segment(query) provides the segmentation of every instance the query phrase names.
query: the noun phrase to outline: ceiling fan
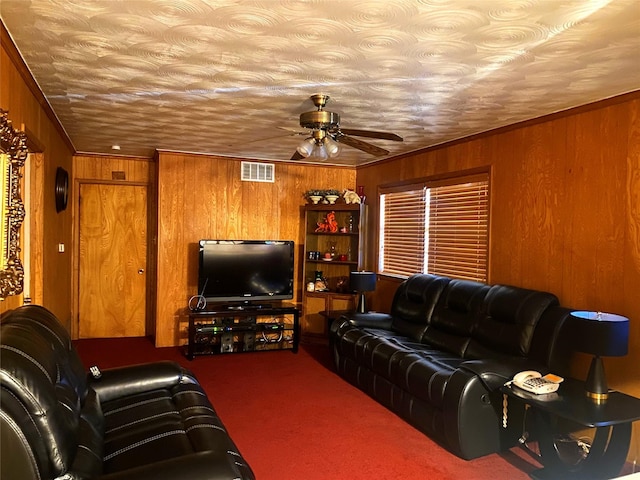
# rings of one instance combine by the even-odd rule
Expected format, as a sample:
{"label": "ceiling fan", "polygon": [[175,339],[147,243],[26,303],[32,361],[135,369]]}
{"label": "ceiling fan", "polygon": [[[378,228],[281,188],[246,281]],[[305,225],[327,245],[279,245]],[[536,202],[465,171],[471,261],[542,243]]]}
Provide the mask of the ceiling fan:
{"label": "ceiling fan", "polygon": [[323,109],[330,97],[324,94],[315,94],[310,97],[317,110],[300,114],[300,126],[312,130],[308,132],[296,132],[301,135],[309,135],[297,148],[290,160],[297,160],[309,157],[324,161],[330,157],[335,157],[339,152],[339,142],[376,156],[383,156],[389,154],[388,150],[358,139],[355,136],[397,141],[403,141],[402,137],[393,133],[356,129],[340,128],[340,115]]}

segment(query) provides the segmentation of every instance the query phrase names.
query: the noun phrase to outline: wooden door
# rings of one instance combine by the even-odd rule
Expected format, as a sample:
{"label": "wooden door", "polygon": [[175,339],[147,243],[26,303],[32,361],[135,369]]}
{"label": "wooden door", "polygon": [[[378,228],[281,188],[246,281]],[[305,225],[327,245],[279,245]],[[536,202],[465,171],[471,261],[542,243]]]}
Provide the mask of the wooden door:
{"label": "wooden door", "polygon": [[146,287],[146,270],[147,190],[146,186],[101,184],[80,184],[79,230],[79,338],[145,336]]}

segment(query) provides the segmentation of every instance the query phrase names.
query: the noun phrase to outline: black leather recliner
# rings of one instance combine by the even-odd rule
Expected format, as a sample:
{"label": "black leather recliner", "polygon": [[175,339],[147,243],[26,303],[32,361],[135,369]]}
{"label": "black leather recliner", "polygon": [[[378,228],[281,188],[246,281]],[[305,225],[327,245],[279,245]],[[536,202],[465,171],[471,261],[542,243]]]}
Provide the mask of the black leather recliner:
{"label": "black leather recliner", "polygon": [[159,362],[106,370],[98,380],[88,376],[67,332],[52,313],[42,307],[28,304],[5,315],[0,326],[0,477],[7,480],[30,479],[175,480],[254,479],[254,474],[227,433],[205,393],[193,375],[175,362]]}
{"label": "black leather recliner", "polygon": [[339,374],[460,457],[470,459],[507,449],[515,445],[522,432],[522,412],[510,407],[511,421],[506,429],[502,427],[503,396],[498,389],[516,373],[524,370],[551,371],[566,376],[570,350],[563,339],[567,332],[562,328],[571,310],[559,306],[557,297],[550,293],[503,285],[490,285],[426,274],[417,274],[404,281],[397,290],[389,313],[349,314],[333,323],[330,336],[336,368]]}

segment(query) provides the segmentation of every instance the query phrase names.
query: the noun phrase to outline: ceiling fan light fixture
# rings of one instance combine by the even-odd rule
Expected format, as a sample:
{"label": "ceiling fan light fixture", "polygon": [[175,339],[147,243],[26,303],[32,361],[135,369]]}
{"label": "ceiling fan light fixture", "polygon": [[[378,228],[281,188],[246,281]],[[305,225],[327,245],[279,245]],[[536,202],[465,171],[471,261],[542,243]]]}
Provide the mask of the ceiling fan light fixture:
{"label": "ceiling fan light fixture", "polygon": [[324,145],[327,151],[328,155],[328,156],[332,158],[337,156],[340,152],[340,147],[339,143],[329,136],[327,136],[324,140]]}
{"label": "ceiling fan light fixture", "polygon": [[334,112],[323,110],[330,96],[324,94],[316,94],[309,97],[316,107],[314,111],[300,113],[300,126],[310,130],[310,136],[298,145],[292,159],[308,158],[322,161],[338,156],[341,152],[343,143],[349,146],[378,157],[388,155],[390,151],[354,137],[358,136],[388,140],[403,141],[402,137],[394,133],[357,129],[340,129],[340,115]]}
{"label": "ceiling fan light fixture", "polygon": [[310,158],[321,161],[325,161],[338,155],[340,151],[340,146],[334,139],[327,135],[326,131],[320,129],[312,131],[312,136],[307,138],[300,143],[296,149],[299,154],[306,158]]}
{"label": "ceiling fan light fixture", "polygon": [[329,157],[329,153],[328,155],[327,149],[323,143],[318,143],[316,142],[314,146],[311,154],[310,157],[315,159],[321,161],[327,160]]}
{"label": "ceiling fan light fixture", "polygon": [[309,157],[312,153],[316,143],[312,137],[309,137],[301,142],[296,149],[298,153],[304,157]]}

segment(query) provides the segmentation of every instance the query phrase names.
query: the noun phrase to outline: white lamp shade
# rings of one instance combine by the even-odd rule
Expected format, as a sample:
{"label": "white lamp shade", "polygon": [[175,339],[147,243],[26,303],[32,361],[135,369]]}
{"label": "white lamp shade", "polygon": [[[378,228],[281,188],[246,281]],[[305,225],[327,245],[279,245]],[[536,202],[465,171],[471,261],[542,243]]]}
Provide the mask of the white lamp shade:
{"label": "white lamp shade", "polygon": [[310,156],[316,159],[320,160],[324,160],[328,159],[329,155],[328,156],[327,150],[323,144],[318,145],[317,143],[316,143],[313,148]]}
{"label": "white lamp shade", "polygon": [[296,149],[298,153],[299,153],[305,158],[310,156],[313,152],[313,150],[315,146],[315,140],[312,138],[308,138],[304,140],[304,141],[300,143]]}
{"label": "white lamp shade", "polygon": [[324,139],[324,144],[326,148],[328,155],[332,158],[338,155],[340,150],[340,146],[339,146],[338,142],[337,142],[328,136]]}

